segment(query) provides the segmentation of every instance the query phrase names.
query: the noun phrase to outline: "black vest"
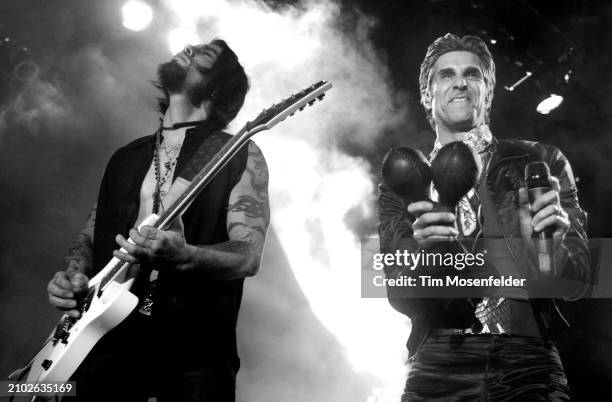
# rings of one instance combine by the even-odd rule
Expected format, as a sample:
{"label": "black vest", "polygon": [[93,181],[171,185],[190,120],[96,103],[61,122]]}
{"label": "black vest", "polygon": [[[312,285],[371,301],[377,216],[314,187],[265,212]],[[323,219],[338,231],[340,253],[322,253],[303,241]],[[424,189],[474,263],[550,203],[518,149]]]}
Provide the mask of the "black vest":
{"label": "black vest", "polygon": [[[242,295],[243,280],[217,281],[181,277],[172,271],[161,271],[158,278],[158,297],[155,301],[151,318],[152,326],[146,328],[155,334],[139,334],[137,329],[131,332],[136,336],[157,336],[159,348],[153,352],[161,359],[182,370],[201,366],[213,361],[223,361],[238,364],[235,329]],[[152,161],[155,139],[153,135],[138,139],[115,152],[108,164],[101,185],[98,201],[94,238],[94,269],[97,273],[112,257],[112,251],[119,248],[114,239],[119,232],[125,236],[134,225],[138,215],[141,186]],[[183,215],[186,242],[193,245],[206,245],[229,241],[226,226],[227,209],[230,192],[239,180],[245,168],[248,153],[246,145],[219,173],[209,185],[202,191]],[[217,150],[229,139],[230,135],[216,130],[209,124],[204,124],[196,128],[188,130],[177,163],[175,174],[182,169],[202,144]],[[146,275],[142,275],[131,290],[140,297]]]}

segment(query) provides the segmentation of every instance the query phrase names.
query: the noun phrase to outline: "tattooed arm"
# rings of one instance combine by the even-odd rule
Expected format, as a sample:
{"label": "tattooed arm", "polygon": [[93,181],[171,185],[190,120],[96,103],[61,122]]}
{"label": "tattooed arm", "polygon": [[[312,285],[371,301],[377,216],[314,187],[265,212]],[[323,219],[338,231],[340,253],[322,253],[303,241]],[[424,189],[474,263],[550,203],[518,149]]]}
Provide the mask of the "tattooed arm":
{"label": "tattooed arm", "polygon": [[93,265],[93,240],[97,205],[94,206],[89,213],[84,228],[80,231],[64,259],[64,268],[68,273],[73,274],[79,272],[88,276],[91,276]]}
{"label": "tattooed arm", "polygon": [[202,270],[206,272],[206,276],[219,280],[230,280],[255,275],[258,271],[270,217],[268,194],[268,171],[266,162],[260,150],[254,143],[250,141],[246,167],[239,181],[230,194],[227,215],[227,230],[230,241],[208,246],[191,246],[191,258],[185,263],[178,266],[178,270],[187,271]]}
{"label": "tattooed arm", "polygon": [[147,226],[138,231],[133,229],[128,233],[135,244],[128,243],[123,236],[117,235],[117,243],[129,253],[115,251],[114,256],[132,263],[140,261],[157,261],[162,266],[167,264],[182,272],[190,273],[217,280],[231,280],[255,275],[258,270],[270,217],[268,194],[268,169],[262,153],[254,143],[250,142],[246,167],[239,181],[230,193],[227,214],[227,229],[229,241],[212,245],[190,245],[185,242],[181,225],[167,231],[163,231]]}
{"label": "tattooed arm", "polygon": [[47,286],[48,297],[50,304],[67,313],[73,317],[78,317],[80,313],[75,308],[77,304],[75,298],[75,293],[79,293],[87,289],[88,277],[91,276],[93,264],[93,237],[96,213],[96,205],[91,210],[88,216],[84,227],[76,238],[64,259],[64,270],[57,272]]}

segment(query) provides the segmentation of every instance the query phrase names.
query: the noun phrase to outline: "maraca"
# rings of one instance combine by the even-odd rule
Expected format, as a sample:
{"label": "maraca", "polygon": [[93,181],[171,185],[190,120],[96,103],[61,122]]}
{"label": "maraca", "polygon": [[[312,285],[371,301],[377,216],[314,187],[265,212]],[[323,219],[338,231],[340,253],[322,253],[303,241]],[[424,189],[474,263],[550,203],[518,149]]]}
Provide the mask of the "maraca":
{"label": "maraca", "polygon": [[408,147],[395,147],[390,150],[383,160],[382,167],[382,173],[383,183],[396,194],[403,198],[407,204],[417,201],[424,200],[429,200],[429,189],[431,181],[431,172],[427,160],[421,151]]}
{"label": "maraca", "polygon": [[456,141],[444,145],[438,152],[431,164],[431,174],[434,186],[438,194],[438,202],[433,211],[438,212],[455,212],[455,208],[460,199],[468,193],[474,186],[481,172],[481,164],[480,159],[469,146],[462,142]]}

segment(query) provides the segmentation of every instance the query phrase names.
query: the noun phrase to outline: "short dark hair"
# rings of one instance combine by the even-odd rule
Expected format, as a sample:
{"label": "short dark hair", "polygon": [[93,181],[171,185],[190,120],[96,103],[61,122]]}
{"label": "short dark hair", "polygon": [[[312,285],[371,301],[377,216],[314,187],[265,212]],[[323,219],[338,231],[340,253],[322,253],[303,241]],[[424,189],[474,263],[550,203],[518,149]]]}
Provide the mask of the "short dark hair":
{"label": "short dark hair", "polygon": [[[221,128],[225,128],[236,116],[242,107],[247,93],[249,89],[249,79],[239,61],[237,56],[224,40],[216,39],[211,42],[223,48],[217,59],[208,73],[208,83],[206,87],[205,99],[211,99],[211,113],[209,118],[214,120]],[[162,91],[162,95],[158,100],[158,110],[164,115],[169,105],[169,92],[157,82],[153,84]]]}
{"label": "short dark hair", "polygon": [[426,106],[426,100],[431,82],[430,77],[430,72],[438,58],[446,53],[454,51],[468,51],[473,53],[479,57],[483,70],[485,83],[487,87],[485,118],[485,122],[489,124],[489,114],[493,98],[493,93],[496,81],[495,76],[495,64],[491,54],[485,43],[480,37],[471,35],[460,37],[450,33],[447,34],[435,40],[428,48],[425,58],[421,64],[420,71],[419,82],[421,97],[421,102],[425,108],[429,122],[434,127],[434,122],[431,107]]}

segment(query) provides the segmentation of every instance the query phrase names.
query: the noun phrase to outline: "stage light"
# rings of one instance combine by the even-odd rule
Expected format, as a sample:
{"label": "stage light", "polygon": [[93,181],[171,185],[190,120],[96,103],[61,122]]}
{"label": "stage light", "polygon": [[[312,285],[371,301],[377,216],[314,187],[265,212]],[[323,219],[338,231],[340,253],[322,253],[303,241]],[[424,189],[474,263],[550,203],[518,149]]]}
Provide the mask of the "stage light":
{"label": "stage light", "polygon": [[511,92],[515,90],[515,88],[522,84],[525,81],[530,77],[532,76],[532,72],[528,71],[526,71],[524,76],[513,84],[509,86],[504,86],[504,89]]}
{"label": "stage light", "polygon": [[490,39],[490,43],[494,45],[498,42],[497,41],[496,39]]}
{"label": "stage light", "polygon": [[123,5],[122,10],[122,21],[125,28],[135,31],[139,31],[147,27],[151,22],[153,18],[153,12],[151,7],[145,2],[134,0],[130,0]]}
{"label": "stage light", "polygon": [[555,94],[551,94],[551,95],[539,103],[536,109],[538,113],[544,114],[544,115],[548,114],[553,110],[560,106],[563,101],[563,97]]}
{"label": "stage light", "polygon": [[196,33],[187,29],[179,28],[170,32],[168,36],[168,45],[170,50],[172,54],[176,54],[186,46],[184,45],[190,44],[194,45],[199,44],[199,39]]}

